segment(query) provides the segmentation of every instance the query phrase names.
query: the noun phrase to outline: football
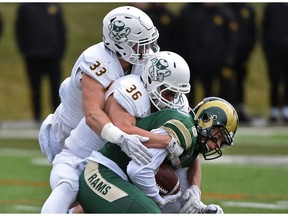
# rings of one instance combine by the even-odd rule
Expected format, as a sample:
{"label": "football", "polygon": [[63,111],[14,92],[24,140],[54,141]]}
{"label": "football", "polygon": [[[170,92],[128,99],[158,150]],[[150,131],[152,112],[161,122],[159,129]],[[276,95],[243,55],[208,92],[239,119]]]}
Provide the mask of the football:
{"label": "football", "polygon": [[155,176],[156,184],[159,189],[160,196],[161,195],[169,195],[176,194],[180,189],[180,185],[178,177],[174,169],[169,165],[165,163],[162,163],[159,168],[156,172]]}

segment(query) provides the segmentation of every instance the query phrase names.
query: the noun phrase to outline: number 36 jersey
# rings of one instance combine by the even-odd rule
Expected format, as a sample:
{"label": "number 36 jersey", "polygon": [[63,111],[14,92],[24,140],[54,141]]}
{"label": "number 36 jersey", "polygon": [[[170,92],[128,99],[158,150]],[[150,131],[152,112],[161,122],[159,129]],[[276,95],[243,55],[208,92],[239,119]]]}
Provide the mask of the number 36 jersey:
{"label": "number 36 jersey", "polygon": [[[135,75],[128,75],[116,80],[111,86],[108,90],[105,95],[106,99],[112,94],[117,102],[125,109],[128,113],[137,118],[141,118],[146,116],[150,114],[150,102],[148,94],[139,76]],[[85,118],[83,118],[75,129],[71,131],[70,136],[66,139],[65,144],[68,149],[75,155],[82,158],[85,158],[89,156],[93,150],[96,150],[103,146],[106,142],[106,141],[102,139],[100,135],[98,135],[89,128],[85,121]]]}

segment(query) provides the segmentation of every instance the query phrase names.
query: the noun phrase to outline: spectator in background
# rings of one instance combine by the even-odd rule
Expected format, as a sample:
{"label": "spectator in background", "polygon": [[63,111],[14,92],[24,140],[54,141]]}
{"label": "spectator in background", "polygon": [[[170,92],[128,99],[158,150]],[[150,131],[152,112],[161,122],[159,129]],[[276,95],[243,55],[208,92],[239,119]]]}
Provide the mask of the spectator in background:
{"label": "spectator in background", "polygon": [[42,109],[41,104],[41,89],[42,79],[45,74],[49,74],[52,106],[54,111],[60,103],[59,93],[59,89],[61,81],[61,70],[60,65],[66,46],[66,30],[63,18],[63,12],[59,4],[50,2],[52,3],[21,3],[17,12],[16,25],[15,27],[17,44],[24,59],[26,66],[27,73],[31,90],[30,95],[31,102],[33,105],[33,117],[36,122],[40,122]]}
{"label": "spectator in background", "polygon": [[163,36],[164,37],[159,37],[158,42],[158,43],[161,48],[161,50],[176,51],[177,49],[175,39],[176,35],[177,37],[176,24],[176,18],[172,12],[166,7],[166,3],[161,3],[157,2],[159,3],[146,3],[147,5],[145,9],[144,10],[152,20],[154,24],[157,28],[159,32],[159,34]]}
{"label": "spectator in background", "polygon": [[[271,108],[269,120],[272,123],[276,123],[279,119],[281,112],[280,108],[282,107],[282,111],[283,119],[286,124],[288,123],[288,3],[268,3],[265,9],[263,19],[263,31],[262,35],[263,43],[263,47],[267,62],[268,66],[268,70],[270,85],[270,102]],[[281,90],[281,84],[283,88]]]}
{"label": "spectator in background", "polygon": [[[195,81],[199,80],[202,84],[204,92],[204,97],[212,95],[217,95],[233,103],[235,102],[234,95],[235,95],[233,79],[235,78],[232,70],[234,65],[235,53],[237,45],[237,34],[238,26],[234,16],[231,10],[222,4],[212,3],[189,3],[184,6],[180,12],[178,29],[178,35],[181,35],[182,39],[179,46],[183,49],[183,52],[178,52],[185,58],[189,65],[191,72],[190,84],[192,88],[188,97],[191,107],[194,107],[195,85]],[[218,79],[219,83],[219,92],[214,94],[213,89],[214,79]]]}
{"label": "spectator in background", "polygon": [[0,14],[0,39],[2,37],[4,26],[1,12]]}
{"label": "spectator in background", "polygon": [[255,44],[256,34],[255,15],[255,11],[254,7],[247,3],[228,3],[227,6],[231,9],[235,16],[239,27],[237,37],[238,35],[238,45],[234,63],[235,70],[236,76],[236,98],[235,105],[237,112],[238,110],[239,121],[243,123],[244,122],[249,123],[250,119],[247,115],[245,111],[245,106],[244,97],[245,91],[244,86],[247,75],[248,65],[248,61],[253,48]]}

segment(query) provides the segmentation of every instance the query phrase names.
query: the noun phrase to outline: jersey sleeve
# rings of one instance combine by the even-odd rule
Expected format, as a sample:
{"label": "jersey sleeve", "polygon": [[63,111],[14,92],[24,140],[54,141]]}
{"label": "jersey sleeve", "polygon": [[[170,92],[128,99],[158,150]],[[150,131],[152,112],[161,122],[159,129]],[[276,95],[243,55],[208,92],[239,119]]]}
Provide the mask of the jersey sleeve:
{"label": "jersey sleeve", "polygon": [[139,118],[146,116],[151,113],[150,112],[150,102],[148,94],[139,76],[133,75],[127,75],[117,80],[112,84],[108,90],[105,95],[106,99],[112,94],[117,102],[131,115],[136,117]]}
{"label": "jersey sleeve", "polygon": [[[156,184],[155,174],[157,170],[166,157],[168,153],[167,149],[161,149],[149,148],[149,152],[153,155],[152,160],[152,162],[146,165],[140,164],[141,165],[138,164],[133,160],[130,161],[127,167],[127,173],[129,177],[133,183],[135,185],[139,188],[149,197],[155,202],[159,202],[160,197],[161,198],[159,193],[159,189]],[[151,132],[156,133],[167,134],[165,130],[161,129],[156,129],[151,131]]]}
{"label": "jersey sleeve", "polygon": [[186,113],[189,113],[190,109],[191,109],[189,105],[189,102],[186,95],[184,93],[182,97],[183,99],[183,103],[184,105],[181,110]]}
{"label": "jersey sleeve", "polygon": [[91,77],[100,83],[105,89],[110,86],[113,81],[125,75],[124,74],[122,67],[117,57],[112,52],[105,48],[104,43],[99,43],[88,48],[82,53],[76,62],[72,70],[72,77],[75,77],[75,82],[78,84],[82,77],[82,73],[84,73]]}
{"label": "jersey sleeve", "polygon": [[[164,125],[160,127],[164,129],[170,134],[168,135],[170,135],[178,140],[178,141],[184,149],[188,149],[191,147],[192,143],[192,136],[193,132],[192,130],[194,125],[190,125],[189,122],[190,121],[183,121],[180,119],[171,119],[164,123]],[[195,130],[196,134],[198,133]]]}
{"label": "jersey sleeve", "polygon": [[168,121],[164,124],[162,128],[163,128],[172,136],[178,140],[178,141],[184,149],[184,151],[179,157],[180,160],[178,162],[177,160],[173,162],[171,160],[171,165],[176,168],[182,167],[187,167],[191,165],[195,159],[196,155],[195,156],[196,150],[196,146],[198,141],[198,137],[197,130],[195,126],[192,122],[191,120],[184,118],[182,119],[173,119]]}

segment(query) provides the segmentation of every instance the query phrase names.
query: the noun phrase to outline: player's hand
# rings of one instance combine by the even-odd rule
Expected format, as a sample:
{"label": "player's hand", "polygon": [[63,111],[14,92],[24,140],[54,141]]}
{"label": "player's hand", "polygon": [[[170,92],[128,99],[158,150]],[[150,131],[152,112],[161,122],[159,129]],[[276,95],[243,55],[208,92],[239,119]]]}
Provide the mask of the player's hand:
{"label": "player's hand", "polygon": [[167,147],[167,149],[170,153],[172,157],[176,157],[180,156],[183,152],[184,150],[183,148],[177,140],[178,139],[176,139],[172,137],[171,141],[170,142]]}
{"label": "player's hand", "polygon": [[197,185],[193,185],[185,191],[182,197],[184,201],[186,201],[182,208],[180,209],[180,213],[199,213],[201,209],[202,206],[200,205],[202,204],[201,199],[201,192],[198,186]]}
{"label": "player's hand", "polygon": [[147,164],[151,162],[152,155],[151,154],[146,146],[141,143],[149,140],[149,138],[147,137],[143,137],[138,135],[134,135],[122,134],[119,139],[119,147],[120,145],[122,151],[139,165],[142,163]]}
{"label": "player's hand", "polygon": [[203,206],[201,208],[200,213],[207,214],[224,214],[224,212],[222,208],[218,205],[214,204],[205,205],[204,203]]}
{"label": "player's hand", "polygon": [[172,203],[176,201],[181,195],[182,192],[180,191],[175,194],[171,195],[169,195],[161,196],[161,200],[155,203],[161,208],[168,203]]}

